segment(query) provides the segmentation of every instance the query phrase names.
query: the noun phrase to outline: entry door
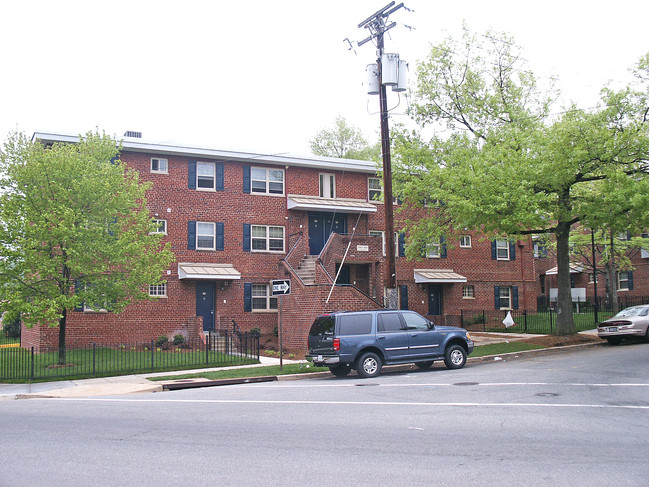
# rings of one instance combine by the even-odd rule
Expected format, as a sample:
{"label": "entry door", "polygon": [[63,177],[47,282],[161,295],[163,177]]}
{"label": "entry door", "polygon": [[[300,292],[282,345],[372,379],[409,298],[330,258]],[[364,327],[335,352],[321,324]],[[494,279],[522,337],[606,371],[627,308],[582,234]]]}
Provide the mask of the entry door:
{"label": "entry door", "polygon": [[319,213],[309,212],[309,251],[310,255],[319,255],[327,241],[331,233],[337,233],[342,234],[347,233],[347,214]]}
{"label": "entry door", "polygon": [[428,284],[428,315],[442,315],[442,286],[440,285]]}
{"label": "entry door", "polygon": [[214,330],[215,298],[215,283],[211,282],[196,281],[196,316],[203,316],[203,331],[205,332]]}
{"label": "entry door", "polygon": [[377,342],[387,360],[402,360],[408,357],[409,353],[409,339],[407,331],[405,330],[399,312],[386,312],[377,314]]}

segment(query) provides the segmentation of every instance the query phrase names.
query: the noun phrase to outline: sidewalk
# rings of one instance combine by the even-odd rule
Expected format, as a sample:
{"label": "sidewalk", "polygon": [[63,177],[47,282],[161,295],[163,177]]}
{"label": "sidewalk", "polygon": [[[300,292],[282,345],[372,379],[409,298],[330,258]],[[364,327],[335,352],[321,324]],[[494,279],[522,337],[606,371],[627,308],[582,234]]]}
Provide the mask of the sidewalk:
{"label": "sidewalk", "polygon": [[[108,396],[128,394],[162,392],[165,384],[148,380],[153,377],[181,375],[211,371],[279,365],[279,358],[260,356],[260,363],[251,365],[186,370],[88,379],[22,384],[0,384],[0,400],[6,400],[36,398],[60,398],[98,396]],[[516,341],[540,335],[505,333],[471,332],[471,338],[477,346],[498,343]],[[201,386],[201,379],[184,381],[187,388]],[[304,361],[283,359],[283,364],[298,363],[304,363]],[[581,333],[597,336],[597,330],[590,330]],[[238,382],[253,382],[254,379],[243,380],[233,379]],[[296,376],[279,376],[286,380]],[[484,362],[484,357],[475,360]],[[541,349],[530,352],[539,352],[545,349]],[[215,381],[210,381],[212,385],[216,385]],[[565,348],[574,349],[575,346]],[[515,355],[524,354],[520,352]]]}

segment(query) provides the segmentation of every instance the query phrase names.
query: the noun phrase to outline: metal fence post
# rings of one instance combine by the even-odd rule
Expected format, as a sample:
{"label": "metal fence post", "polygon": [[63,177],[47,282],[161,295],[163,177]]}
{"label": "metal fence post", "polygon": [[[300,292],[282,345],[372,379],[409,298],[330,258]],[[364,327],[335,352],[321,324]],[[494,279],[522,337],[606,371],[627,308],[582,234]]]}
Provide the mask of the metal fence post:
{"label": "metal fence post", "polygon": [[151,341],[151,370],[153,373],[154,369],[154,358],[155,348],[154,350],[155,343],[153,339]]}
{"label": "metal fence post", "polygon": [[93,377],[95,376],[96,370],[96,345],[93,341],[93,348],[92,373]]}
{"label": "metal fence post", "polygon": [[482,319],[483,325],[483,332],[486,332],[486,312],[483,308],[483,315]]}
{"label": "metal fence post", "polygon": [[34,372],[35,368],[34,363],[35,357],[34,348],[32,345],[31,350],[31,370],[30,374],[31,380],[34,380]]}
{"label": "metal fence post", "polygon": [[524,310],[524,325],[525,333],[528,333],[527,313],[527,310]]}

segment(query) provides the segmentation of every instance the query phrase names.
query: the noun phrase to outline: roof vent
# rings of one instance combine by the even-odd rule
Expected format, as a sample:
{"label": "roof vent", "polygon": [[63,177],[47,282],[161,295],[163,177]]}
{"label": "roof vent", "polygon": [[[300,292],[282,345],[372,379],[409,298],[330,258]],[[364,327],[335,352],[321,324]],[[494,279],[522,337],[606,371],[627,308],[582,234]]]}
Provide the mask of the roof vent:
{"label": "roof vent", "polygon": [[125,137],[138,138],[142,138],[142,132],[130,131],[126,131],[124,134]]}

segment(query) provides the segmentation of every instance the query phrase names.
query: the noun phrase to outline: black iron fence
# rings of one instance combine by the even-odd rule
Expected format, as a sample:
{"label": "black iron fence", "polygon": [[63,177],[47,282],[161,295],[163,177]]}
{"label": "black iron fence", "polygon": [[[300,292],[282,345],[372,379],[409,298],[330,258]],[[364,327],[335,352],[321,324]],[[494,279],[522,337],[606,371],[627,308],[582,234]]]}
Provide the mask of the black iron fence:
{"label": "black iron fence", "polygon": [[53,349],[37,351],[20,347],[0,348],[0,380],[55,380],[68,378],[99,377],[103,376],[210,367],[215,367],[255,363],[259,362],[259,338],[258,334],[221,332],[208,335],[205,340],[199,339],[189,341],[177,339],[172,341],[160,339],[137,343],[103,344],[94,343],[84,348],[67,348],[64,361],[59,360],[59,349]]}
{"label": "black iron fence", "polygon": [[[460,316],[447,317],[446,322],[465,328],[471,331],[489,331],[523,333],[533,333],[548,334],[556,332],[557,313],[553,303],[547,303],[547,306],[540,306],[538,311],[516,310],[461,310]],[[600,322],[611,317],[619,310],[629,306],[649,303],[649,297],[639,297],[635,298],[620,299],[615,306],[602,302],[596,309],[593,303],[587,302],[573,302],[573,316],[577,331],[582,331],[596,328]],[[508,327],[503,323],[509,312],[515,324]]]}

